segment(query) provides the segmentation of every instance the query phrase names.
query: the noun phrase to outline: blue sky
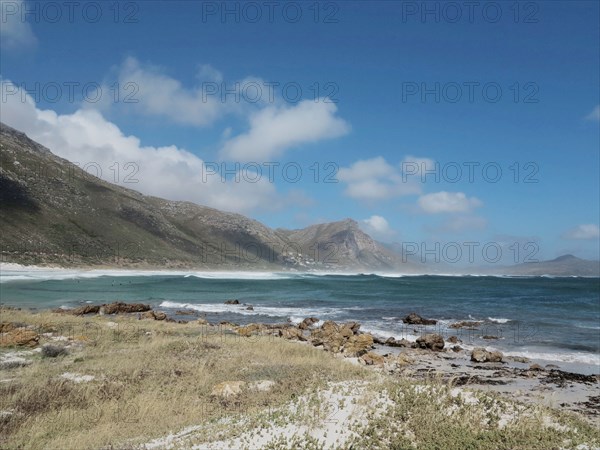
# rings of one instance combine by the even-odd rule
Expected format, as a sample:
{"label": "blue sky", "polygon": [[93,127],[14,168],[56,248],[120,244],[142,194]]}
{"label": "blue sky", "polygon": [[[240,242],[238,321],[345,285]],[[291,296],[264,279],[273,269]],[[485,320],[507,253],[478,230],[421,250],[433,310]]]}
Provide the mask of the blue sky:
{"label": "blue sky", "polygon": [[[232,13],[223,16],[222,2],[121,2],[116,10],[113,3],[82,2],[71,12],[67,2],[27,2],[3,1],[1,75],[3,82],[2,121],[20,129],[69,160],[101,168],[103,178],[151,195],[195,202],[242,213],[274,227],[299,228],[309,224],[352,217],[376,238],[388,242],[500,242],[505,251],[516,242],[521,249],[530,241],[538,244],[538,260],[569,253],[597,260],[599,249],[599,96],[599,3],[592,2],[482,2],[470,12],[464,2],[318,2],[273,2],[272,21],[265,3],[227,3]],[[237,162],[243,171],[238,182],[230,172],[223,184],[216,168],[235,170]],[[222,98],[223,89],[236,90],[241,91],[239,101],[232,92]],[[416,169],[429,169],[424,182]],[[303,171],[295,183],[297,167]]]}

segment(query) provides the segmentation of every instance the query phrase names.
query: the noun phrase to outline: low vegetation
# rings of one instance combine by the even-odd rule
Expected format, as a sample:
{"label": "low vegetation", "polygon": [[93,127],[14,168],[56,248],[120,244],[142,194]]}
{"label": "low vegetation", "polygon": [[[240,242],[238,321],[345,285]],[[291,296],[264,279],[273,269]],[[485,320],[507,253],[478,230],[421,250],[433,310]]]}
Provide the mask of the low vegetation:
{"label": "low vegetation", "polygon": [[600,432],[578,417],[536,407],[520,405],[493,395],[468,391],[438,381],[420,382],[385,374],[331,355],[313,347],[269,336],[240,337],[225,327],[212,327],[193,322],[183,324],[138,319],[135,315],[76,317],[45,312],[37,313],[2,308],[0,316],[4,331],[24,325],[39,334],[39,341],[28,347],[5,347],[0,349],[0,448],[153,448],[221,445],[233,440],[238,448],[278,448],[387,448],[518,449],[575,448],[578,444],[600,445]]}

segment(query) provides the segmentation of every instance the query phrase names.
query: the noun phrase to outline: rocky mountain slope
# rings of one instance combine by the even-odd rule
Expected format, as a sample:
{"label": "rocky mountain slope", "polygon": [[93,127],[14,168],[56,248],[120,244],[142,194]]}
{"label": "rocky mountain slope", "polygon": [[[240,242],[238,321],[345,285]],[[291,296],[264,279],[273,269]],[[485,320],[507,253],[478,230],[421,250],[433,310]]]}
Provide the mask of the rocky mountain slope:
{"label": "rocky mountain slope", "polygon": [[170,201],[143,195],[136,191],[111,184],[89,174],[70,162],[54,155],[50,150],[31,140],[22,133],[1,123],[0,128],[0,215],[2,261],[26,264],[44,264],[161,267],[190,267],[202,269],[252,270],[289,268],[302,270],[391,269],[398,261],[394,254],[386,250],[359,229],[356,222],[350,220],[320,225],[297,231],[273,230],[258,222],[238,214],[229,213],[187,202]]}

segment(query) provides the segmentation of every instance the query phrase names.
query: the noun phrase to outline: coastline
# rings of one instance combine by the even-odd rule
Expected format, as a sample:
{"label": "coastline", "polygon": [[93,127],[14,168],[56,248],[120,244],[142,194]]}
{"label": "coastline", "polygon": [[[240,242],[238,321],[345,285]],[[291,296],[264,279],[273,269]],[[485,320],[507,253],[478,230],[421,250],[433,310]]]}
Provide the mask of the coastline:
{"label": "coastline", "polygon": [[[361,321],[363,330],[384,341],[391,336],[397,339],[405,339],[414,342],[422,333],[438,333],[446,338],[455,335],[464,341],[461,345],[466,351],[483,346],[491,351],[500,350],[508,357],[526,357],[534,363],[542,365],[553,364],[566,371],[588,374],[600,373],[600,355],[566,350],[559,352],[542,348],[528,347],[508,349],[502,346],[504,341],[512,339],[511,334],[522,330],[512,330],[520,324],[506,318],[480,317],[474,320],[484,323],[483,329],[493,331],[486,334],[496,334],[493,330],[498,329],[498,338],[486,341],[476,340],[477,330],[466,329],[451,329],[452,324],[463,320],[458,315],[453,319],[438,319],[438,326],[407,325],[400,327],[375,326],[363,322],[360,317],[349,317],[345,320]],[[131,270],[111,267],[105,269],[26,266],[10,263],[0,263],[0,283],[20,281],[77,280],[106,278],[163,276],[184,278],[191,277],[209,280],[264,281],[293,279],[297,278],[301,280],[305,277],[350,276],[362,275],[386,277],[391,275],[324,272],[197,271],[147,270]],[[296,310],[266,306],[255,306],[250,312],[244,307],[211,302],[207,303],[201,302],[192,304],[173,301],[161,301],[151,305],[175,316],[178,309],[191,309],[217,322],[226,319],[245,324],[264,321],[265,316],[273,316],[275,321],[264,322],[274,324],[278,316],[287,316],[287,320],[297,325],[308,315],[314,315],[323,320],[329,320],[327,316],[321,317],[318,308],[300,308]],[[402,318],[390,318],[389,326]],[[23,306],[13,301],[12,306]],[[241,316],[229,319],[228,315]],[[406,274],[401,276],[411,277],[416,275]],[[176,317],[185,321],[187,317]],[[34,307],[31,303],[25,306]]]}
{"label": "coastline", "polygon": [[[98,386],[104,393],[115,382],[121,389],[144,383],[145,375],[140,378],[120,364],[141,364],[158,376],[166,376],[162,382],[176,385],[185,372],[190,372],[190,386],[177,395],[192,396],[191,386],[196,386],[206,393],[212,414],[229,417],[225,422],[213,422],[198,414],[179,422],[170,422],[169,432],[156,430],[141,437],[123,425],[121,446],[135,436],[133,448],[171,448],[178,445],[188,447],[188,442],[203,442],[198,448],[251,448],[284,439],[278,448],[298,448],[298,439],[309,435],[327,448],[342,448],[349,442],[362,442],[355,431],[373,425],[373,417],[387,414],[387,408],[399,401],[390,394],[380,403],[381,388],[388,392],[416,389],[415,396],[432,389],[433,394],[424,396],[414,407],[422,409],[439,407],[423,404],[428,399],[463,398],[459,405],[471,414],[478,413],[477,405],[502,404],[508,409],[499,415],[503,439],[511,433],[509,426],[522,427],[538,419],[551,428],[550,436],[573,427],[599,427],[600,421],[599,376],[579,376],[550,366],[536,367],[532,361],[521,362],[506,358],[499,362],[473,362],[467,353],[450,348],[441,350],[377,344],[368,333],[361,333],[359,324],[311,323],[302,329],[292,324],[239,326],[226,323],[210,323],[194,315],[187,321],[178,321],[145,306],[114,303],[95,313],[78,315],[67,312],[33,311],[3,308],[0,359],[0,389],[7,389],[22,379],[45,384],[59,376],[66,380],[59,383],[85,390]],[[271,419],[258,419],[265,408],[239,410],[236,399],[243,402],[245,389],[260,389],[248,399],[258,396],[265,402],[296,376],[303,389],[294,394],[309,399],[314,395],[333,406],[338,424],[296,424],[307,417],[299,412],[297,402],[285,403],[286,394],[269,408],[293,408],[293,415],[285,416],[284,427]],[[27,330],[37,335],[34,345],[6,346],[8,337]],[[171,348],[174,367],[145,360],[144,355],[156,350],[163,354]],[[18,404],[11,404],[10,395],[1,406],[3,420],[17,420]],[[221,362],[208,371],[206,381],[201,381],[193,372],[212,360]],[[347,412],[348,405],[370,405],[373,401],[373,413],[360,410],[361,420],[350,421],[357,407]],[[73,424],[73,416],[62,426],[75,428],[73,438],[94,429],[95,423],[88,420],[84,431]],[[66,356],[44,357],[45,347],[64,346]],[[579,431],[580,435],[591,447],[600,445],[600,437]],[[309,374],[321,373],[318,381],[302,384]],[[414,431],[405,430],[409,440],[420,442]],[[203,427],[209,423],[218,428],[219,432],[207,432]],[[340,428],[340,420],[344,425],[337,442],[331,435]],[[264,434],[247,431],[258,426],[267,430]],[[346,381],[338,380],[334,374],[348,374]],[[523,441],[524,448],[544,448]],[[302,355],[302,359],[295,362],[292,355]],[[132,308],[146,311],[128,314]],[[29,440],[14,429],[17,437]],[[504,448],[498,441],[493,448]],[[127,362],[115,363],[121,357]],[[259,368],[266,364],[273,369]],[[108,426],[100,420],[98,426]]]}

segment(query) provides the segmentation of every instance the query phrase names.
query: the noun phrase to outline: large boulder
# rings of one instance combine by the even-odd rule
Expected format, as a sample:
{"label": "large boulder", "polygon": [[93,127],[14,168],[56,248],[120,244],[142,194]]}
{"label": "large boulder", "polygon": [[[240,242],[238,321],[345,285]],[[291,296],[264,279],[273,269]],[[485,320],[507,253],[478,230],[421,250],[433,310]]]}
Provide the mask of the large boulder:
{"label": "large boulder", "polygon": [[236,329],[237,333],[242,336],[247,337],[248,337],[255,334],[259,334],[262,329],[265,326],[261,324],[252,323],[245,326],[241,326]]}
{"label": "large boulder", "polygon": [[167,316],[164,312],[156,311],[150,310],[152,311],[147,311],[141,314],[140,318],[142,319],[159,320],[164,320],[168,317]]}
{"label": "large boulder", "polygon": [[285,327],[280,330],[281,335],[284,339],[293,340],[299,340],[304,341],[306,340],[301,329],[294,327]]}
{"label": "large boulder", "polygon": [[396,340],[394,337],[389,337],[384,343],[385,345],[393,347],[402,347],[409,348],[413,346],[412,342],[405,339]]}
{"label": "large boulder", "polygon": [[39,342],[39,335],[34,331],[23,328],[17,328],[1,335],[0,336],[0,347],[11,347],[16,346],[35,347]]}
{"label": "large boulder", "polygon": [[319,321],[319,319],[314,317],[308,317],[310,318],[306,318],[298,325],[299,329],[304,330],[309,328],[313,325]]}
{"label": "large boulder", "polygon": [[424,349],[427,349],[435,351],[439,351],[443,350],[444,346],[444,340],[442,336],[438,334],[425,334],[421,336],[416,340],[417,347]]}
{"label": "large boulder", "polygon": [[403,320],[404,323],[414,325],[434,325],[438,322],[437,321],[432,319],[426,319],[422,317],[415,313],[410,313],[412,314],[407,315]]}
{"label": "large boulder", "polygon": [[371,351],[369,351],[360,357],[363,363],[367,364],[365,365],[370,365],[383,366],[385,362],[385,358],[383,356]]}
{"label": "large boulder", "polygon": [[484,348],[475,348],[471,354],[471,361],[482,363],[489,362],[502,362],[503,358],[503,354],[498,351],[491,351],[493,352],[488,351]]}
{"label": "large boulder", "polygon": [[342,333],[333,333],[326,336],[323,341],[323,348],[327,351],[334,353],[339,353],[343,346],[346,339]]}
{"label": "large boulder", "polygon": [[372,335],[366,333],[358,335],[354,335],[348,339],[344,346],[344,352],[345,356],[350,357],[358,357],[368,352],[372,347],[374,342]]}
{"label": "large boulder", "polygon": [[130,304],[121,302],[112,302],[114,303],[102,305],[98,312],[101,314],[106,314],[129,313],[137,313],[149,311],[152,309],[149,305],[138,303],[134,303]]}
{"label": "large boulder", "polygon": [[97,314],[100,310],[101,307],[98,305],[85,305],[69,310],[64,310],[70,314],[78,316],[82,315],[91,314]]}
{"label": "large boulder", "polygon": [[239,300],[235,299],[233,300],[228,300],[224,302],[224,304],[231,305],[238,305],[240,304]]}

